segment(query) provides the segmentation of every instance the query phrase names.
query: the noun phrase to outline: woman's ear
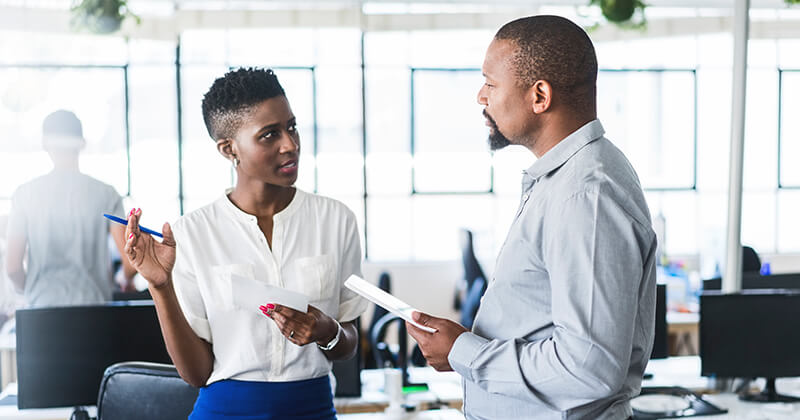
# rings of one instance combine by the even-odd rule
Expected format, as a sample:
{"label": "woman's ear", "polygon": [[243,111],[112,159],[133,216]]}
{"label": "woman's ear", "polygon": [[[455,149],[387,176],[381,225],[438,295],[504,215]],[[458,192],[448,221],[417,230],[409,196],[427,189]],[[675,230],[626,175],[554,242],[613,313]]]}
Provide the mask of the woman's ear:
{"label": "woman's ear", "polygon": [[530,89],[529,92],[530,102],[532,107],[532,111],[536,114],[540,114],[546,112],[551,107],[553,96],[553,89],[551,84],[544,80],[537,80]]}
{"label": "woman's ear", "polygon": [[222,155],[228,160],[232,160],[236,155],[234,149],[233,140],[226,138],[216,140],[217,151]]}

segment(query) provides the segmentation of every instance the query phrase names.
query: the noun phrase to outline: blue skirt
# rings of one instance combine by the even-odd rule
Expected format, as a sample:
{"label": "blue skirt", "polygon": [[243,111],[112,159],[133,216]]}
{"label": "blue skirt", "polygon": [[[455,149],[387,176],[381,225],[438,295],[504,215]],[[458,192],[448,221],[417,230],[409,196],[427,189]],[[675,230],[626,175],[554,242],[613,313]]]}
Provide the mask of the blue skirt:
{"label": "blue skirt", "polygon": [[336,416],[329,377],[324,376],[319,378],[289,382],[258,382],[231,380],[220,381],[201,388],[189,420],[208,420],[229,419],[252,420],[290,419],[307,420],[335,420]]}

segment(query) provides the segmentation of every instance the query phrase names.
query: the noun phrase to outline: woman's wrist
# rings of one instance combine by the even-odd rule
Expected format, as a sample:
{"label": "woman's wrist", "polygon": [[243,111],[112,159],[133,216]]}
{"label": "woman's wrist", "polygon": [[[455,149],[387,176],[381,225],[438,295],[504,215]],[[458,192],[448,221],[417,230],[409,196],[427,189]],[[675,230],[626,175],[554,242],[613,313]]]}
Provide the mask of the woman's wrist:
{"label": "woman's wrist", "polygon": [[330,319],[333,321],[333,325],[335,329],[332,334],[325,335],[327,336],[321,340],[316,342],[317,346],[321,349],[327,351],[332,350],[338,343],[340,339],[343,332],[341,325],[334,319]]}

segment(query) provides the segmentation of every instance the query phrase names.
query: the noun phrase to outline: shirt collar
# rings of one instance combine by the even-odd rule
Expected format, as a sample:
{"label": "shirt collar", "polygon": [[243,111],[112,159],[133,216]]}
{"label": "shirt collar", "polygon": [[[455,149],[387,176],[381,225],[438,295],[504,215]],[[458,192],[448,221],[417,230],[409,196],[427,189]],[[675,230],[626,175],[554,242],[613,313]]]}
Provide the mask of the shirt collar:
{"label": "shirt collar", "polygon": [[[229,211],[239,220],[246,222],[257,222],[257,217],[243,211],[233,204],[228,196],[233,190],[233,188],[227,188],[220,199],[221,205]],[[288,206],[273,216],[273,220],[275,221],[290,217],[297,209],[305,197],[305,192],[295,187],[295,194]]]}
{"label": "shirt collar", "polygon": [[568,161],[573,155],[586,145],[599,138],[605,133],[604,129],[599,120],[595,119],[587,123],[583,126],[566,137],[547,152],[527,169],[525,173],[533,179],[537,179],[542,176],[547,174],[558,168]]}

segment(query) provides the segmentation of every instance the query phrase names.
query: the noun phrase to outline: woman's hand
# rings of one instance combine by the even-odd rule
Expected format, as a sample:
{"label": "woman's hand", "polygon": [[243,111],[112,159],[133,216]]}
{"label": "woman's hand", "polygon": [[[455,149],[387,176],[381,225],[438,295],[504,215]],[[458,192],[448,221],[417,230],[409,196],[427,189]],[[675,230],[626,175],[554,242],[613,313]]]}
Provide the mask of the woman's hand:
{"label": "woman's hand", "polygon": [[262,312],[267,316],[273,319],[284,336],[293,343],[299,346],[303,346],[315,342],[323,346],[327,344],[335,337],[338,332],[338,327],[337,322],[312,305],[308,305],[308,312],[304,313],[281,305],[269,303],[261,307]]}
{"label": "woman's hand", "polygon": [[166,284],[170,279],[176,256],[176,243],[170,225],[165,222],[162,228],[163,240],[159,243],[151,235],[141,232],[138,224],[142,213],[141,209],[132,209],[128,216],[128,223],[125,234],[127,239],[125,244],[124,251],[132,265],[152,286],[157,288]]}

